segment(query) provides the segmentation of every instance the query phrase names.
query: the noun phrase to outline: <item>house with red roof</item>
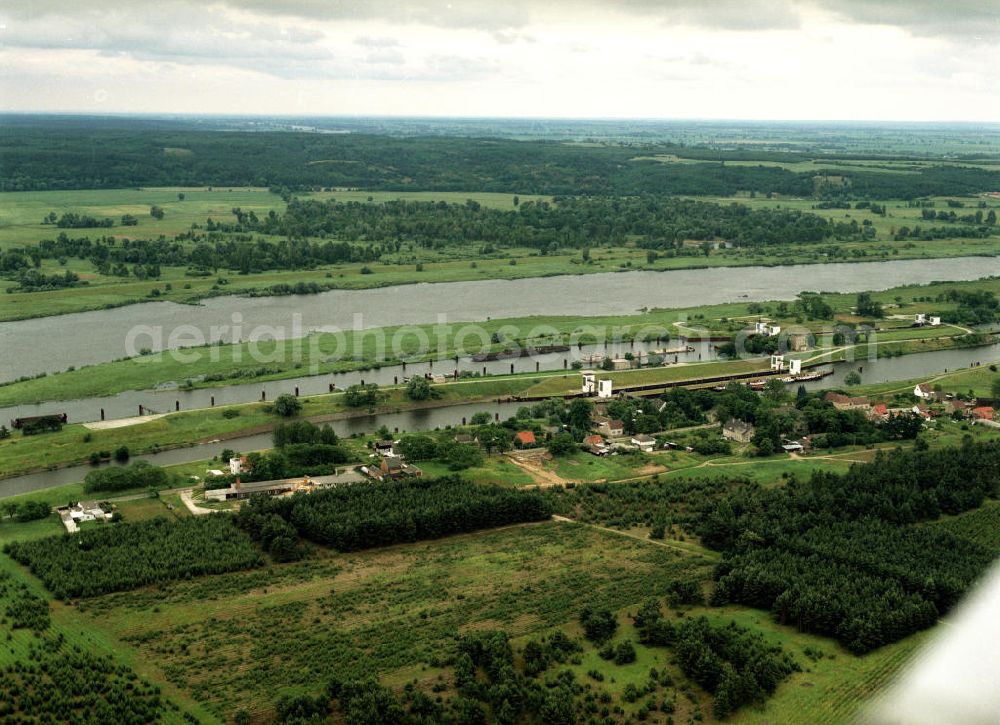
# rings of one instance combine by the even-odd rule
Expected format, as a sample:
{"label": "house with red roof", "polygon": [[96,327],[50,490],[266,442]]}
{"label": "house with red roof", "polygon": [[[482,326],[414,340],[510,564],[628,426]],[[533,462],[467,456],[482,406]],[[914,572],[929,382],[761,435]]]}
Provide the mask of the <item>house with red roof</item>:
{"label": "house with red roof", "polygon": [[994,408],[990,406],[982,406],[973,408],[971,412],[973,417],[978,420],[983,420],[992,421],[995,413]]}
{"label": "house with red roof", "polygon": [[519,447],[531,447],[536,445],[536,438],[533,431],[526,430],[524,431],[520,431],[514,436],[515,444]]}

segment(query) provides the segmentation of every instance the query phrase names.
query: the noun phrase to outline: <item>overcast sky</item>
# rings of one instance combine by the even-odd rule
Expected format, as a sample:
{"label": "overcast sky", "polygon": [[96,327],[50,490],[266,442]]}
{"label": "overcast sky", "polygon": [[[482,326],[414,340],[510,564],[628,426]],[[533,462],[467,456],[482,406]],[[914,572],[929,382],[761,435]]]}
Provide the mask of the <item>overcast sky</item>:
{"label": "overcast sky", "polygon": [[26,111],[143,112],[322,115],[391,115],[1000,121],[1000,0],[617,0],[499,0],[406,2],[401,0],[224,0],[215,3],[186,0],[4,0],[0,5],[0,110]]}

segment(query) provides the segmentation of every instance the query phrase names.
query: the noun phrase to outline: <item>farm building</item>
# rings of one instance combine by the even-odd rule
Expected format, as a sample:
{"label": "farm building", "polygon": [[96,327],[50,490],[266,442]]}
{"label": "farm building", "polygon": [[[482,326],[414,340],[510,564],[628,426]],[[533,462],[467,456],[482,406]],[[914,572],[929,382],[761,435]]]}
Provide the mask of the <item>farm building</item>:
{"label": "farm building", "polygon": [[526,430],[524,431],[520,431],[514,435],[515,444],[519,447],[532,447],[537,444],[536,437],[533,431]]}
{"label": "farm building", "polygon": [[631,440],[632,444],[638,447],[642,452],[651,452],[655,447],[656,442],[654,437],[644,434],[639,434],[632,437]]}
{"label": "farm building", "polygon": [[849,396],[833,392],[827,392],[824,397],[825,400],[831,402],[836,409],[840,410],[844,410],[868,408],[870,404],[869,398],[862,396]]}
{"label": "farm building", "polygon": [[755,428],[751,423],[737,419],[731,419],[723,424],[723,436],[728,440],[744,443],[750,442],[755,432]]}
{"label": "farm building", "polygon": [[615,419],[610,419],[600,423],[599,430],[605,435],[609,437],[619,437],[624,435],[624,424],[621,420]]}

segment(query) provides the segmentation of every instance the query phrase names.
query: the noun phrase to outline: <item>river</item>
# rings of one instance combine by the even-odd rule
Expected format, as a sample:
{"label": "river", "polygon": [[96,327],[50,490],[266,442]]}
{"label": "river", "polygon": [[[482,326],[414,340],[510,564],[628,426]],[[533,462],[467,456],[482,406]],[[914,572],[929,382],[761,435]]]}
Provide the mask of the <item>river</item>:
{"label": "river", "polygon": [[[361,290],[335,290],[315,295],[249,298],[230,296],[209,299],[197,305],[156,302],[0,324],[0,381],[115,360],[145,347],[154,350],[191,345],[201,339],[248,340],[254,335],[279,338],[301,337],[313,330],[349,330],[398,325],[456,322],[542,315],[598,316],[632,314],[643,308],[678,308],[738,301],[790,300],[803,290],[853,292],[945,280],[970,280],[1000,273],[1000,259],[985,257],[761,267],[730,267],[659,272],[643,271],[507,280],[491,280],[407,285]],[[171,341],[170,334],[183,329],[188,332]],[[134,350],[128,349],[131,330]]]}

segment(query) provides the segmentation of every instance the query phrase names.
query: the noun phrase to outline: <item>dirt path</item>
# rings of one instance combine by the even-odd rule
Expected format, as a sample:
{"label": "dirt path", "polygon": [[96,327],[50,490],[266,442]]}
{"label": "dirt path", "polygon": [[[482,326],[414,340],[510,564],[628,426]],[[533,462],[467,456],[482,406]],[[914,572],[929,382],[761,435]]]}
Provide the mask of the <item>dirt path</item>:
{"label": "dirt path", "polygon": [[212,509],[203,508],[195,504],[192,498],[192,489],[187,489],[180,491],[179,496],[192,515],[203,515],[215,513]]}
{"label": "dirt path", "polygon": [[90,430],[108,430],[146,423],[163,417],[167,414],[154,414],[149,415],[103,421],[96,421],[84,423],[84,427]]}
{"label": "dirt path", "polygon": [[520,459],[515,456],[508,456],[508,460],[516,466],[532,477],[536,485],[543,487],[547,487],[560,485],[564,485],[569,482],[552,471],[546,470],[540,461],[528,461]]}
{"label": "dirt path", "polygon": [[651,545],[682,551],[687,554],[699,555],[712,559],[720,559],[720,555],[716,553],[695,545],[686,545],[682,543],[652,539],[633,533],[586,522],[582,522],[559,515],[553,515],[552,519],[557,522],[574,524],[584,526],[601,531],[617,535]]}

